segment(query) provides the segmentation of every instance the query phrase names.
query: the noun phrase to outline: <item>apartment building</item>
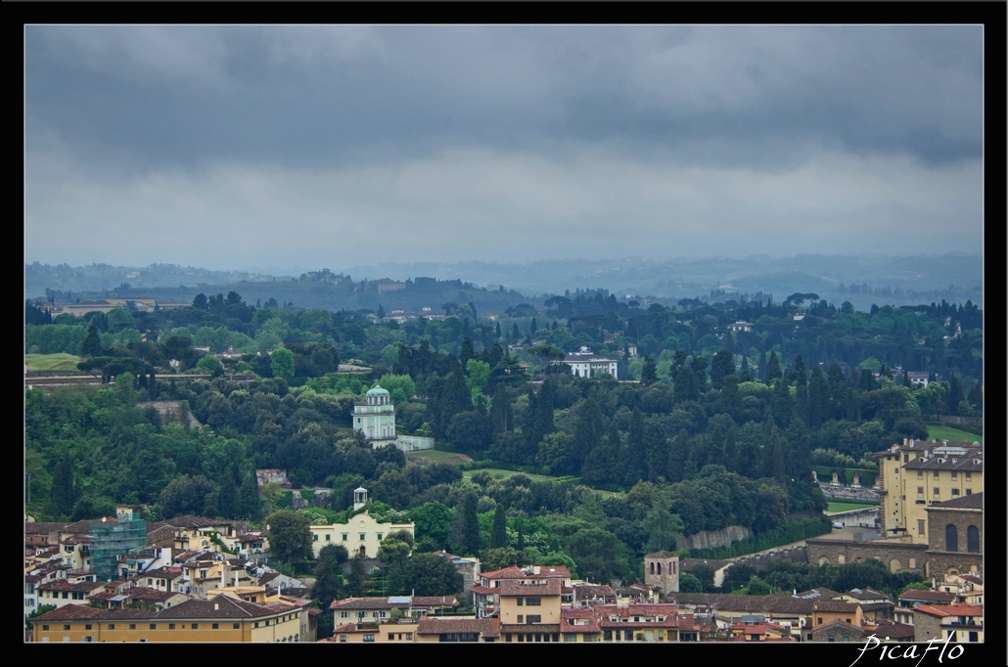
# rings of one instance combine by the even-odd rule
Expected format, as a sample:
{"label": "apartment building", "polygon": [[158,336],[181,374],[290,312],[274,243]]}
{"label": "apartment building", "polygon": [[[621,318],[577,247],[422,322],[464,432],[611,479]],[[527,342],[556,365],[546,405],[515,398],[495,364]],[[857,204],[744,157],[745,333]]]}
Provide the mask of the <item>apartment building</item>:
{"label": "apartment building", "polygon": [[983,447],[977,442],[924,441],[905,439],[902,445],[895,445],[878,455],[880,466],[881,523],[886,536],[917,544],[929,544],[928,509],[933,505],[983,492]]}
{"label": "apartment building", "polygon": [[45,613],[33,619],[32,641],[37,642],[84,643],[157,642],[233,642],[244,643],[313,641],[312,637],[302,636],[302,615],[308,613],[307,608],[281,602],[261,605],[234,599],[226,595],[219,595],[210,600],[193,599],[156,612],[128,608],[102,609],[80,604],[71,604]]}

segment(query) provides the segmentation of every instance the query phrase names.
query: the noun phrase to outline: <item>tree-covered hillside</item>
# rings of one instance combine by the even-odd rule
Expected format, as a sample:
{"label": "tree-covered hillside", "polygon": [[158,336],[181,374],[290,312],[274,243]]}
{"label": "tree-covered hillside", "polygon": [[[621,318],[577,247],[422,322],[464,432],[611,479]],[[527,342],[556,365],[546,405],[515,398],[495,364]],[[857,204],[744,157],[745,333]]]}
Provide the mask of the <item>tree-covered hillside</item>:
{"label": "tree-covered hillside", "polygon": [[[755,538],[788,541],[821,531],[823,500],[811,470],[875,470],[875,453],[906,437],[926,438],[926,421],[949,415],[969,420],[982,414],[982,311],[970,302],[856,309],[848,301],[835,306],[811,292],[794,293],[779,303],[768,297],[713,302],[685,298],[670,306],[620,299],[605,290],[581,290],[490,312],[460,300],[446,305],[443,317],[396,320],[372,309],[332,310],[274,303],[251,305],[239,293],[197,294],[189,307],[142,312],[129,307],[75,317],[53,314],[45,300],[26,302],[25,354],[79,354],[81,371],[107,380],[103,386],[25,390],[26,511],[43,520],[91,517],[108,513],[115,503],[144,504],[150,518],[190,513],[258,521],[277,508],[274,494],[256,495],[255,469],[282,468],[296,487],[332,487],[331,510],[348,506],[353,488],[364,485],[382,502],[416,521],[422,547],[480,556],[488,561],[529,558],[567,563],[593,580],[632,579],[643,552],[680,546],[684,536],[741,524]],[[352,407],[376,381],[393,393],[400,432],[432,436],[438,448],[463,453],[484,464],[556,476],[554,481],[534,481],[522,474],[501,481],[483,473],[465,479],[456,465],[418,465],[393,448],[373,449],[349,428]],[[550,363],[581,346],[618,360],[619,379],[573,377],[566,366]],[[201,426],[169,419],[151,403],[152,399],[183,405]],[[488,517],[501,506],[509,528],[503,539]],[[370,370],[340,373],[340,362],[362,365]],[[912,380],[909,371],[923,372],[927,387]],[[475,509],[481,523],[463,521]],[[593,489],[620,492],[601,497]]]}

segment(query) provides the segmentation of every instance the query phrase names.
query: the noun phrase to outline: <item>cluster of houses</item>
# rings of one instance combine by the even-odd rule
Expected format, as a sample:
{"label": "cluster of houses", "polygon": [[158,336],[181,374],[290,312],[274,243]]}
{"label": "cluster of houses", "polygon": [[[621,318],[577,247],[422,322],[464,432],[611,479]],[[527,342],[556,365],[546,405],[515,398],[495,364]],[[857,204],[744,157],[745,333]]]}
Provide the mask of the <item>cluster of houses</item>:
{"label": "cluster of houses", "polygon": [[[756,596],[679,592],[679,556],[662,551],[645,556],[645,581],[616,591],[611,586],[575,580],[566,566],[541,565],[481,572],[478,560],[439,552],[463,574],[465,592],[431,596],[353,597],[331,601],[334,630],[330,637],[317,638],[319,609],[310,600],[310,582],[294,579],[268,568],[268,542],[263,531],[244,531],[229,522],[189,516],[145,526],[143,544],[116,557],[112,577],[95,572],[109,524],[130,527],[135,524],[125,507],[121,516],[111,520],[64,523],[25,522],[25,617],[45,604],[55,608],[32,617],[25,641],[43,643],[107,642],[338,643],[456,643],[863,642],[872,635],[907,642],[937,638],[960,642],[983,642],[983,580],[975,574],[949,575],[934,581],[931,590],[908,590],[896,601],[870,588],[839,592],[826,589]],[[365,489],[356,490],[355,513],[346,524],[311,526],[316,554],[326,542],[347,540],[355,557],[373,558],[382,536],[401,530],[412,532],[414,524],[384,524],[367,513]]]}
{"label": "cluster of houses", "polygon": [[[25,522],[24,615],[30,627],[25,641],[44,643],[103,642],[456,643],[854,642],[862,645],[872,635],[893,642],[983,643],[983,457],[980,443],[907,441],[878,454],[881,538],[867,541],[814,538],[806,540],[809,562],[841,564],[867,558],[882,560],[890,570],[919,569],[932,580],[930,590],[906,590],[897,600],[872,589],[795,591],[758,596],[680,592],[679,576],[690,562],[669,551],[644,555],[644,582],[620,589],[576,580],[564,565],[539,565],[482,571],[478,559],[440,552],[462,575],[464,589],[439,596],[354,597],[332,601],[334,633],[318,638],[318,609],[310,598],[311,581],[296,580],[269,568],[268,530],[249,530],[239,523],[189,516],[149,524],[133,518],[132,507],[119,507],[116,517],[66,523]],[[383,538],[398,532],[416,533],[413,522],[386,522],[370,515],[367,489],[354,489],[353,510],[346,523],[310,525],[314,556],[327,544],[343,545],[349,555],[374,563]],[[388,391],[375,387],[361,406],[375,409],[354,413],[363,419],[388,415]],[[282,477],[282,471],[260,471],[260,482]]]}

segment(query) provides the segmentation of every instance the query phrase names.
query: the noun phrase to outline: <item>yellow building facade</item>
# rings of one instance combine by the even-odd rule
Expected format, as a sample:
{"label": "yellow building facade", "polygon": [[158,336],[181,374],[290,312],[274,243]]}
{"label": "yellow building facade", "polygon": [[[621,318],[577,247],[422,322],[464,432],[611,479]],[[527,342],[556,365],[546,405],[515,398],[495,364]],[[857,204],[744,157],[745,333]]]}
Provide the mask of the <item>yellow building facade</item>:
{"label": "yellow building facade", "polygon": [[885,536],[917,544],[928,544],[928,507],[946,501],[983,492],[983,446],[976,442],[921,441],[907,438],[902,445],[896,445],[878,455],[880,468],[881,520]]}

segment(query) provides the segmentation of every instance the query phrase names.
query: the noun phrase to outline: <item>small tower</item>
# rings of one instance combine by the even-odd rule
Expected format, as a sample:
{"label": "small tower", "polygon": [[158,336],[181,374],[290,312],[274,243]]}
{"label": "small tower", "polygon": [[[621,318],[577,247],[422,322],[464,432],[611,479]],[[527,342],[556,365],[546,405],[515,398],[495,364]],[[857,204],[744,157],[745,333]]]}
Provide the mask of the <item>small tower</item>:
{"label": "small tower", "polygon": [[645,555],[645,571],[644,584],[653,590],[658,589],[664,594],[679,592],[679,557],[675,552],[661,551]]}
{"label": "small tower", "polygon": [[354,511],[361,509],[367,504],[367,495],[368,493],[366,489],[362,487],[357,487],[354,491],[353,507]]}

